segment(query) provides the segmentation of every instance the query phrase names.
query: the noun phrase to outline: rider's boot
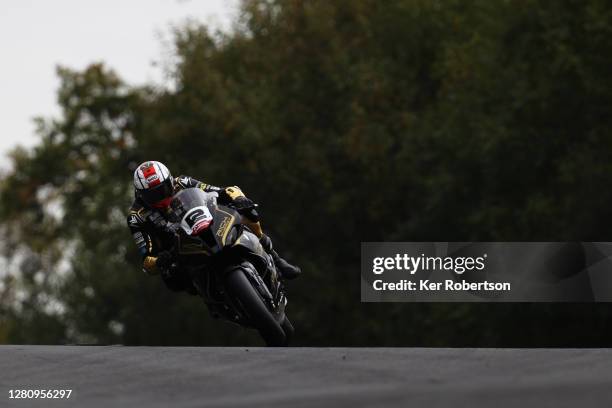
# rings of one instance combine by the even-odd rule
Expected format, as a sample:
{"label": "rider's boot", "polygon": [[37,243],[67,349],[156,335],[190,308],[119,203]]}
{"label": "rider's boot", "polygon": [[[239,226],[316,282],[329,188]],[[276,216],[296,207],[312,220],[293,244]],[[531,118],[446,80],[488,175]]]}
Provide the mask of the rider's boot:
{"label": "rider's boot", "polygon": [[301,274],[301,270],[299,267],[292,265],[282,258],[280,256],[273,248],[271,239],[267,235],[263,234],[260,238],[260,242],[265,251],[272,256],[273,260],[279,271],[283,279],[291,280],[296,278]]}

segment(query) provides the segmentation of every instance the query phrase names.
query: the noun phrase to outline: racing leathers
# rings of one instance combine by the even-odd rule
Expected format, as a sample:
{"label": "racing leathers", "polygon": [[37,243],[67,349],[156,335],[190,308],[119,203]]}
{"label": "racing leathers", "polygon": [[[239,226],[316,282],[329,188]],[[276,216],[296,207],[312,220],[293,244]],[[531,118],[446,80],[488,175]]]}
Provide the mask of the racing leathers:
{"label": "racing leathers", "polygon": [[[167,261],[169,255],[168,251],[174,244],[174,236],[168,229],[168,215],[167,210],[149,207],[140,199],[136,197],[129,211],[127,222],[143,261],[143,271],[151,275],[160,274],[167,287],[174,291],[186,291],[191,294],[197,294],[192,281],[180,268],[171,267]],[[223,205],[234,205],[243,216],[243,220],[259,238],[265,250],[272,255],[281,274],[284,278],[291,279],[300,274],[299,268],[290,265],[273,250],[270,239],[262,232],[257,213],[251,204],[238,187],[229,187],[223,188],[204,183],[187,176],[174,177],[174,194],[181,190],[188,188],[199,188],[206,192],[217,192],[219,195],[217,201]],[[247,210],[241,212],[241,208]]]}

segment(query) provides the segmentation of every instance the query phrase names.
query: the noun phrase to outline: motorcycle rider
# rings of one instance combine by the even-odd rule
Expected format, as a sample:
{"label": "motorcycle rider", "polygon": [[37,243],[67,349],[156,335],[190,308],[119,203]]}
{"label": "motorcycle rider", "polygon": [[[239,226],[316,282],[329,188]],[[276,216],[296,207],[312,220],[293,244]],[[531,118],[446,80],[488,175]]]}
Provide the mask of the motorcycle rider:
{"label": "motorcycle rider", "polygon": [[174,291],[186,291],[191,294],[197,294],[192,281],[180,268],[173,266],[173,256],[169,249],[174,245],[174,238],[167,228],[170,202],[174,194],[183,189],[190,188],[199,188],[206,192],[217,192],[219,204],[231,206],[243,216],[243,221],[259,239],[265,251],[271,255],[283,279],[294,279],[301,273],[300,269],[281,258],[273,248],[270,238],[263,233],[254,203],[244,195],[238,187],[219,187],[204,183],[187,176],[173,177],[165,165],[156,161],[148,161],[139,165],[134,173],[135,199],[129,211],[127,222],[143,260],[143,270],[148,274],[160,274],[167,287]]}

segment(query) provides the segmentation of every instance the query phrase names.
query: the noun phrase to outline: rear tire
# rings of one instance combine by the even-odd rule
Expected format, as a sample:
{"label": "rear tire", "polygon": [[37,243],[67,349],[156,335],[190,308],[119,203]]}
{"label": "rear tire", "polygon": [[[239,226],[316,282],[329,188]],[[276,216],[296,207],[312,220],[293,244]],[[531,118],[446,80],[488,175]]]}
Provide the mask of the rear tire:
{"label": "rear tire", "polygon": [[227,291],[234,299],[244,314],[249,318],[250,322],[258,331],[268,346],[285,346],[287,342],[284,330],[271,313],[258,293],[246,276],[246,272],[241,269],[235,269],[227,274],[225,282]]}

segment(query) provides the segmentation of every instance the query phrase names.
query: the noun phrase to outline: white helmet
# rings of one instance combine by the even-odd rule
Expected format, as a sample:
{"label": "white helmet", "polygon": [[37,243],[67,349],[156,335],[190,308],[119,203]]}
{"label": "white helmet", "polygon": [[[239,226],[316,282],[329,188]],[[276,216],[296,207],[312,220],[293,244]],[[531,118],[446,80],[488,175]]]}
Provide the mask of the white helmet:
{"label": "white helmet", "polygon": [[174,191],[174,186],[173,179],[169,170],[164,164],[156,161],[147,161],[138,166],[134,173],[134,185],[137,197],[141,198],[147,205],[158,208],[168,208]]}

